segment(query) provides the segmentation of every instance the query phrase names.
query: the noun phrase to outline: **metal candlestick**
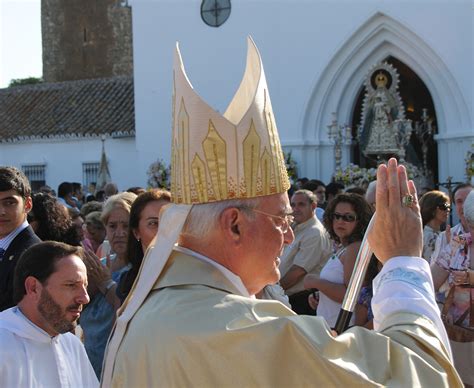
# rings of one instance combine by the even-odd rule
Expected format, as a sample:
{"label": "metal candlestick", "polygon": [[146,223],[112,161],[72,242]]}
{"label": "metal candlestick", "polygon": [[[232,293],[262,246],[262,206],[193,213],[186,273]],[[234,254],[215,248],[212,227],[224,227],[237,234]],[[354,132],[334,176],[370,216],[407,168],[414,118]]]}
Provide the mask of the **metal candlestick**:
{"label": "metal candlestick", "polygon": [[335,152],[335,158],[336,170],[339,170],[341,168],[342,154],[342,145],[350,145],[352,142],[352,130],[350,126],[346,125],[339,125],[337,120],[337,116],[336,112],[332,112],[332,120],[331,124],[327,126],[328,130],[328,135],[329,139],[333,141],[334,145]]}
{"label": "metal candlestick", "polygon": [[430,142],[433,134],[432,119],[429,118],[426,108],[423,108],[422,111],[421,122],[416,121],[415,126],[415,133],[422,147],[424,173],[426,174],[428,171],[428,165],[427,156]]}

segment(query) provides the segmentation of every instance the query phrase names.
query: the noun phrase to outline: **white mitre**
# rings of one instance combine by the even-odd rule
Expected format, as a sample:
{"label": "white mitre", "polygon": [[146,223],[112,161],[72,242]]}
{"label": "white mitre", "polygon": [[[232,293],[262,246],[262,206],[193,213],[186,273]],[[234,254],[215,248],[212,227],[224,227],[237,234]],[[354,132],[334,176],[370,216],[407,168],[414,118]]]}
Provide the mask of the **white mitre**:
{"label": "white mitre", "polygon": [[246,69],[240,86],[223,116],[203,101],[193,88],[186,75],[178,45],[175,52],[172,139],[171,182],[172,203],[160,215],[160,227],[153,246],[148,249],[133,288],[118,313],[113,333],[107,347],[102,379],[102,385],[108,387],[111,382],[115,356],[126,331],[128,323],[145,300],[162,271],[180,234],[192,205],[232,199],[241,199],[283,193],[289,189],[290,185],[273,113],[261,58],[253,41],[249,36]]}
{"label": "white mitre", "polygon": [[172,148],[172,169],[171,190],[174,203],[192,204],[213,202],[227,199],[248,198],[285,192],[290,186],[269,96],[265,77],[260,57],[254,42],[249,38],[246,70],[239,88],[223,116],[205,103],[195,92],[185,73],[178,47],[175,54],[174,77],[173,131]]}

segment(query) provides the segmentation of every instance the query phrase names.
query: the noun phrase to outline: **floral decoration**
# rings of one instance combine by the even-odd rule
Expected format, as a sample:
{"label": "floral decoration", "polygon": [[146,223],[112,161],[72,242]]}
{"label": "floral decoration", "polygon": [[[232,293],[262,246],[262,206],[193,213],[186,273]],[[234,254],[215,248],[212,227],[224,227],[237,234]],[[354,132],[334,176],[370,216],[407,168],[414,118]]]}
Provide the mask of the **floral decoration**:
{"label": "floral decoration", "polygon": [[407,162],[403,162],[402,164],[406,167],[408,179],[414,180],[415,182],[425,176],[425,174],[422,168],[415,165]]}
{"label": "floral decoration", "polygon": [[[376,180],[377,170],[376,168],[363,168],[356,164],[351,163],[343,169],[341,168],[337,169],[333,175],[332,180],[344,184],[345,188],[352,187],[365,187],[372,181]],[[420,187],[423,186],[422,181],[424,174],[421,168],[407,162],[401,163],[406,167],[408,178],[415,181],[418,188],[417,182]]]}
{"label": "floral decoration", "polygon": [[165,163],[162,159],[158,159],[158,160],[152,163],[149,167],[147,172],[148,178],[148,183],[149,187],[156,188],[161,188],[169,190],[170,186],[170,166],[165,164]]}
{"label": "floral decoration", "polygon": [[472,143],[471,148],[466,154],[465,160],[466,170],[466,177],[468,182],[472,180],[474,176],[474,143]]}
{"label": "floral decoration", "polygon": [[376,168],[362,168],[356,164],[351,163],[343,169],[341,168],[337,169],[333,175],[333,181],[342,183],[345,187],[354,186],[363,186],[376,179]]}
{"label": "floral decoration", "polygon": [[291,186],[295,183],[298,178],[297,169],[297,162],[292,158],[292,154],[291,151],[286,154],[284,152],[284,157],[287,171]]}

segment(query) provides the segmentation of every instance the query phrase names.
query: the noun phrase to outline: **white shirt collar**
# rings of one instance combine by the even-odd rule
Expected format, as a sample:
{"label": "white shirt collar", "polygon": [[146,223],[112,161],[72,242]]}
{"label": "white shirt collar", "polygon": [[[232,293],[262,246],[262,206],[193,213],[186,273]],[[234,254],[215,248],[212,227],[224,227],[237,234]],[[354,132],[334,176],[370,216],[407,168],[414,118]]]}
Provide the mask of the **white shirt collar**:
{"label": "white shirt collar", "polygon": [[0,248],[4,249],[6,251],[11,243],[19,233],[23,231],[26,227],[27,228],[29,224],[27,220],[25,218],[25,221],[8,235],[3,238],[0,239]]}
{"label": "white shirt collar", "polygon": [[211,265],[217,269],[238,289],[242,296],[251,297],[255,297],[250,295],[248,291],[244,285],[240,277],[235,274],[225,267],[211,259],[205,256],[190,249],[180,246],[176,244],[174,250],[191,256],[202,261],[207,263]]}

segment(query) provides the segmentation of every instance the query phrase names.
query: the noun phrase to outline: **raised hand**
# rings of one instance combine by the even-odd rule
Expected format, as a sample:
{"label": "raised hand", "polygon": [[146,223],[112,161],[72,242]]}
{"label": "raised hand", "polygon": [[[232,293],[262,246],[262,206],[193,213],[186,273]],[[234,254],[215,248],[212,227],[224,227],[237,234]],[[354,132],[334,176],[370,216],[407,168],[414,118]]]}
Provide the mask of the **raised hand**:
{"label": "raised hand", "polygon": [[451,226],[448,224],[447,223],[445,233],[447,244],[449,244],[451,240]]}
{"label": "raised hand", "polygon": [[469,272],[467,271],[452,271],[451,273],[452,277],[452,281],[454,285],[464,285],[469,284]]}
{"label": "raised hand", "polygon": [[[110,267],[104,266],[99,259],[92,251],[88,249],[84,249],[84,262],[86,266],[87,270],[88,280],[88,290],[93,296],[100,289],[101,285],[108,282],[111,278],[111,274]],[[109,262],[110,264],[110,257]]]}
{"label": "raised hand", "polygon": [[410,256],[421,257],[423,242],[422,222],[420,212],[416,190],[414,183],[408,180],[405,167],[397,164],[396,158],[391,158],[386,165],[382,164],[378,167],[376,193],[376,211],[374,225],[368,235],[368,239],[373,252],[382,263],[396,256]]}

